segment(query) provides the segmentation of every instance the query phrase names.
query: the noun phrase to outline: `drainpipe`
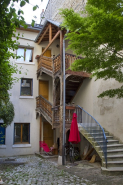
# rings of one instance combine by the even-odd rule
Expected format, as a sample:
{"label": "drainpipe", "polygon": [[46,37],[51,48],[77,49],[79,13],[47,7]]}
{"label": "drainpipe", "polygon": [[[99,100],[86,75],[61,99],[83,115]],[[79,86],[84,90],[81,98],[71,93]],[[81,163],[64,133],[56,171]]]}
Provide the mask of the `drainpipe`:
{"label": "drainpipe", "polygon": [[65,165],[65,101],[66,90],[65,86],[66,88],[65,74],[65,37],[64,35],[63,42],[63,139],[62,154],[62,165]]}
{"label": "drainpipe", "polygon": [[[63,43],[63,139],[62,154],[62,165],[65,165],[65,108],[66,104],[65,99],[66,101],[65,97],[66,99],[66,86],[65,71],[65,36],[64,34]],[[70,31],[68,29],[66,34]]]}

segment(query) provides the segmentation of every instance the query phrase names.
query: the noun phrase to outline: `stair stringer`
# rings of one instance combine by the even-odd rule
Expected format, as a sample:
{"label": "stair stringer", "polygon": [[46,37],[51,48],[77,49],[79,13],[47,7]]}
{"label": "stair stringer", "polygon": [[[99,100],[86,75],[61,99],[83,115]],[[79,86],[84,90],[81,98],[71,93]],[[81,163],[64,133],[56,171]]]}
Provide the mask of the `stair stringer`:
{"label": "stair stringer", "polygon": [[100,157],[101,158],[101,162],[103,167],[106,167],[106,164],[105,166],[103,162],[105,162],[105,160],[102,149],[101,148],[97,142],[93,139],[90,139],[90,137],[92,137],[84,128],[78,125],[79,131],[89,142],[94,148]]}
{"label": "stair stringer", "polygon": [[38,114],[41,115],[52,125],[52,119],[47,115],[49,114],[45,114],[47,113],[40,108],[39,110],[37,109],[36,108],[36,112],[40,113]]}

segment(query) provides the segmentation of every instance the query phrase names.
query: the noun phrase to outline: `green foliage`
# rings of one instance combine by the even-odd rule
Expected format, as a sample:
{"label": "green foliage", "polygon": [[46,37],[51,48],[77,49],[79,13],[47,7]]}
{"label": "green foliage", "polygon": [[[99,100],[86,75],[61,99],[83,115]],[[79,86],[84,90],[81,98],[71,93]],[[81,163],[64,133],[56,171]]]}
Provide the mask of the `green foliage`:
{"label": "green foliage", "polygon": [[33,11],[34,11],[38,8],[39,8],[37,4],[36,6],[33,7]]}
{"label": "green foliage", "polygon": [[[0,5],[0,119],[3,119],[5,124],[7,125],[11,123],[11,122],[14,117],[14,109],[12,103],[9,102],[9,95],[8,91],[12,88],[13,83],[17,80],[13,75],[15,72],[16,74],[18,70],[17,67],[9,62],[10,58],[14,58],[12,59],[19,58],[12,52],[16,50],[17,50],[18,46],[17,40],[19,39],[19,33],[16,37],[15,32],[17,27],[24,26],[25,29],[27,26],[24,20],[23,14],[25,13],[20,9],[16,14],[16,10],[14,7],[14,2],[20,2],[20,6],[22,7],[27,3],[29,3],[29,0],[1,0]],[[34,22],[33,20],[33,24],[34,26]],[[15,40],[12,39],[15,38]]]}
{"label": "green foliage", "polygon": [[10,125],[13,120],[14,116],[14,108],[13,104],[9,101],[6,103],[2,102],[0,105],[0,119],[2,119],[4,123],[4,126],[6,126]]}
{"label": "green foliage", "polygon": [[[79,71],[84,71],[92,73],[92,77],[94,76],[98,79],[102,79],[106,80],[112,78],[110,79],[114,79],[120,83],[123,83],[123,74],[122,70],[123,64],[123,51],[122,53],[123,47],[123,0],[88,0],[87,4],[84,11],[79,14],[75,13],[72,9],[68,10],[68,9],[61,10],[61,14],[64,19],[62,26],[66,28],[66,29],[71,31],[67,35],[66,39],[70,39],[68,48],[73,50],[76,55],[82,55],[84,59],[79,59],[75,61],[75,62],[72,66],[72,70]],[[107,96],[112,97],[117,96],[117,98],[123,98],[123,86],[119,87],[121,88],[107,90],[98,96],[100,97]]]}

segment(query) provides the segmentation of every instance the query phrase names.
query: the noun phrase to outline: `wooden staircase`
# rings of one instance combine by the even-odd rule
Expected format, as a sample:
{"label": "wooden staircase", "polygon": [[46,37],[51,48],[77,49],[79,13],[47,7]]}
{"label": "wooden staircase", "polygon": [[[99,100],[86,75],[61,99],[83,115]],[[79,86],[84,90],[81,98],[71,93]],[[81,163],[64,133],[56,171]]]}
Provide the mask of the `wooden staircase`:
{"label": "wooden staircase", "polygon": [[[42,115],[52,126],[52,128],[58,128],[60,125],[60,121],[59,117],[60,119],[59,113],[60,115],[60,106],[57,106],[53,107],[51,103],[42,96],[41,95],[37,97],[36,98],[36,115],[38,116]],[[65,116],[66,124],[66,129],[70,128],[71,123],[72,119],[73,112],[75,111],[75,106],[70,105],[66,105],[66,118]]]}

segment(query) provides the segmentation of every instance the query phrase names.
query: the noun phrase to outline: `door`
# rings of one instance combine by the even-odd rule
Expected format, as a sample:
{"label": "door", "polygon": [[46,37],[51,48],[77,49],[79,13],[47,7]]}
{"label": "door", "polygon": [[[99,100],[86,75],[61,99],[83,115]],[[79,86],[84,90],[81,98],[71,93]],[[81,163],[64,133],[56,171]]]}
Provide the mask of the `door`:
{"label": "door", "polygon": [[47,142],[47,144],[50,148],[53,144],[53,131],[52,127],[48,122],[44,122],[43,125],[43,142],[44,140],[46,144]]}
{"label": "door", "polygon": [[47,81],[39,80],[39,95],[41,95],[46,99],[48,100],[49,98],[49,82]]}
{"label": "door", "polygon": [[[46,51],[43,55],[44,56],[51,57],[51,50],[50,49]],[[44,50],[44,48],[42,48],[42,53]]]}

